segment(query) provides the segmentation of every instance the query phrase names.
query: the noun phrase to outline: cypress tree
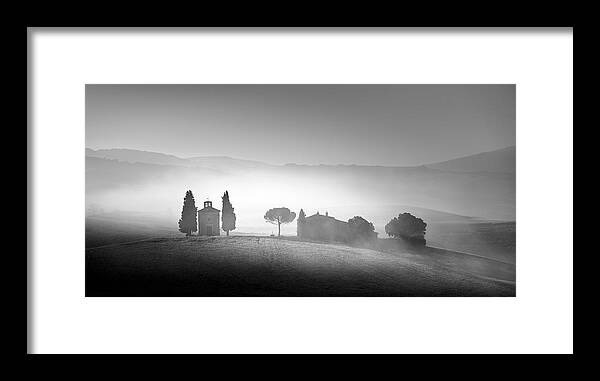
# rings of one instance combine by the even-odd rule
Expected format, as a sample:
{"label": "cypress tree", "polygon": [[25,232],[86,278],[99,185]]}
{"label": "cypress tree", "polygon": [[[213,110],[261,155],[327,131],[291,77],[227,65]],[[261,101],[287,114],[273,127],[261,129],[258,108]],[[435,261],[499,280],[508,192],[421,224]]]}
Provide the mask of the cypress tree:
{"label": "cypress tree", "polygon": [[306,215],[305,217],[305,213],[302,208],[299,213],[298,219],[297,222],[297,236],[302,239],[304,226]]}
{"label": "cypress tree", "polygon": [[181,217],[179,221],[179,231],[186,234],[186,236],[191,236],[193,232],[197,232],[197,211],[193,194],[191,190],[188,190],[185,195]]}
{"label": "cypress tree", "polygon": [[235,230],[236,216],[234,210],[230,201],[228,191],[225,192],[222,198],[222,228],[226,233],[228,237],[230,231]]}

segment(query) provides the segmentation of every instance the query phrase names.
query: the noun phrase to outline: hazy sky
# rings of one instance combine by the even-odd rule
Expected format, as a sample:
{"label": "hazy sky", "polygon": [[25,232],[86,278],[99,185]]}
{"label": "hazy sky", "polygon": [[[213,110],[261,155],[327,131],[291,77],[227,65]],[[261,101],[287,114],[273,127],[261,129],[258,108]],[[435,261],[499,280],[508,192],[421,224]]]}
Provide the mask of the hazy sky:
{"label": "hazy sky", "polygon": [[350,164],[406,166],[425,164],[515,145],[515,85],[86,85],[86,147],[94,149],[105,148],[129,148],[173,154],[181,157],[202,156],[225,156],[262,161],[275,164],[293,163],[304,164]]}

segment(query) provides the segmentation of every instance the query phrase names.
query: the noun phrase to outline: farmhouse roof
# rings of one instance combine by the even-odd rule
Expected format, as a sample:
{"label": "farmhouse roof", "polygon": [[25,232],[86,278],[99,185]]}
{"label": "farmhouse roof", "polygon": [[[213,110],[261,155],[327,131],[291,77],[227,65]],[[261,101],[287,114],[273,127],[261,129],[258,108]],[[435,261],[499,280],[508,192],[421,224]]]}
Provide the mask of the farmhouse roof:
{"label": "farmhouse roof", "polygon": [[335,221],[345,223],[344,221],[337,220],[337,219],[333,217],[328,215],[324,215],[317,213],[306,218],[306,220],[316,220],[327,221]]}

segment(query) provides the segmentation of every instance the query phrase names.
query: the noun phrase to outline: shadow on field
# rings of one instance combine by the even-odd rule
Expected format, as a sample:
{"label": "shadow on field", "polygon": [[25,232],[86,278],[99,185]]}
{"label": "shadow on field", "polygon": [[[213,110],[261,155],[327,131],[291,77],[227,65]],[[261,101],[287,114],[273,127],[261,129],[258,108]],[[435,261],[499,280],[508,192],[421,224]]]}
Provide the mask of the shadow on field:
{"label": "shadow on field", "polygon": [[86,296],[394,296],[515,296],[514,266],[481,258],[463,256],[445,251],[409,252],[405,249],[381,251],[338,245],[265,237],[232,236],[219,237],[156,238],[86,249]]}

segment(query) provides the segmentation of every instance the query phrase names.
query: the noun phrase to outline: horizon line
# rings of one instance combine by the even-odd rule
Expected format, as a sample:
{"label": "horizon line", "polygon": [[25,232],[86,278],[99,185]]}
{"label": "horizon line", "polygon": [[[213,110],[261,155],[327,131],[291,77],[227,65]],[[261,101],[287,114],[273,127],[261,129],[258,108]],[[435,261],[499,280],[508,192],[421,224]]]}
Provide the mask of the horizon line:
{"label": "horizon line", "polygon": [[176,158],[182,160],[188,160],[198,158],[221,158],[244,161],[258,163],[273,166],[285,166],[289,165],[306,166],[351,166],[374,167],[398,167],[402,168],[419,167],[442,163],[471,156],[505,150],[512,148],[516,148],[516,144],[505,146],[504,147],[486,151],[481,151],[447,159],[423,164],[411,165],[396,165],[374,164],[344,164],[340,163],[336,164],[325,164],[321,163],[317,164],[305,164],[290,162],[279,164],[274,164],[260,160],[243,158],[224,155],[198,155],[194,154],[189,156],[188,155],[182,156],[175,154],[156,151],[151,151],[143,149],[127,148],[95,148],[85,147],[85,150],[99,151],[106,150],[124,150],[141,152],[159,154]]}

